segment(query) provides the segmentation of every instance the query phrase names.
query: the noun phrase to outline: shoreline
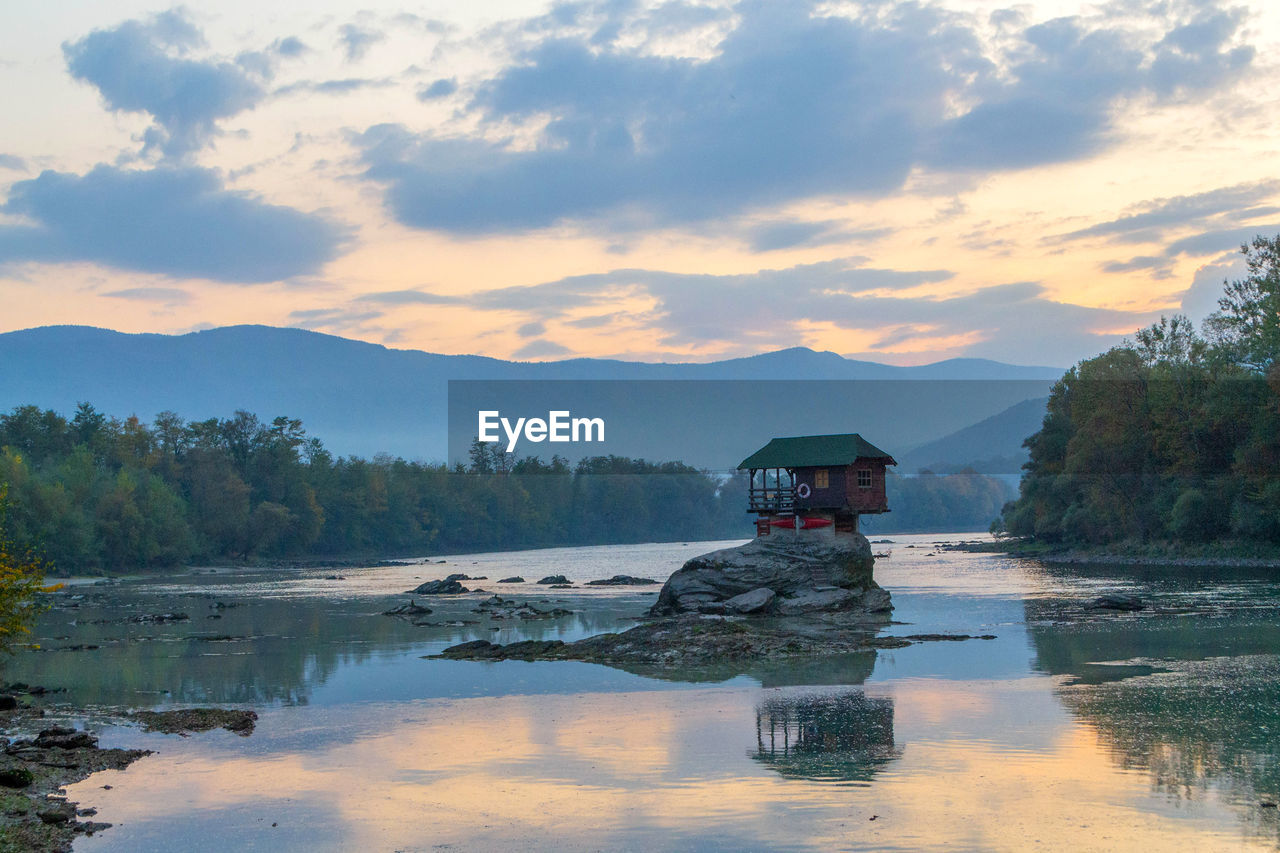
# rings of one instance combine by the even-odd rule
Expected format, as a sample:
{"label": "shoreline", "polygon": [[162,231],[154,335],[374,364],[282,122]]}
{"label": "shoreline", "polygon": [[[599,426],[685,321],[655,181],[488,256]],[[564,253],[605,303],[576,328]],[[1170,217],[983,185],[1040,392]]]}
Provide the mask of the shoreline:
{"label": "shoreline", "polygon": [[[265,570],[346,569],[448,564],[447,557],[470,557],[479,554],[510,554],[565,549],[623,547],[654,545],[690,545],[706,543],[745,542],[754,538],[754,531],[745,531],[742,536],[712,539],[693,539],[647,540],[639,541],[524,545],[507,548],[464,548],[432,553],[416,553],[411,555],[381,552],[375,555],[295,557],[255,557],[244,560],[214,560],[174,566],[136,567],[120,571],[48,573],[48,579],[61,582],[72,581],[79,583],[185,574],[198,574],[208,571]],[[881,539],[898,536],[914,536],[942,538],[954,538],[986,535],[986,531],[965,530],[945,531],[918,530],[889,532],[863,532],[869,538]]]}
{"label": "shoreline", "polygon": [[[163,710],[130,709],[109,713],[68,704],[32,704],[29,699],[58,693],[62,690],[14,684],[2,688],[8,706],[0,710],[0,724],[6,731],[0,751],[0,851],[19,850],[35,853],[71,853],[76,839],[112,828],[112,823],[96,821],[97,807],[91,804],[85,807],[68,797],[67,787],[83,781],[105,769],[124,770],[135,762],[156,752],[150,749],[99,747],[96,733],[54,721],[91,717],[96,723],[114,726],[137,726],[142,731],[186,736],[221,728],[247,738],[252,732],[258,716],[253,710],[201,706]],[[25,704],[16,700],[20,694],[29,698]]]}
{"label": "shoreline", "polygon": [[1175,549],[1171,552],[1150,553],[1153,546],[1131,546],[1143,549],[1147,553],[1137,553],[1125,550],[1125,546],[1113,547],[1056,549],[1048,546],[1017,540],[996,542],[967,542],[952,546],[938,546],[973,553],[989,553],[1059,565],[1101,565],[1146,567],[1169,566],[1200,568],[1239,568],[1280,569],[1280,548],[1271,556],[1253,556],[1246,554],[1222,554],[1188,553],[1186,549]]}

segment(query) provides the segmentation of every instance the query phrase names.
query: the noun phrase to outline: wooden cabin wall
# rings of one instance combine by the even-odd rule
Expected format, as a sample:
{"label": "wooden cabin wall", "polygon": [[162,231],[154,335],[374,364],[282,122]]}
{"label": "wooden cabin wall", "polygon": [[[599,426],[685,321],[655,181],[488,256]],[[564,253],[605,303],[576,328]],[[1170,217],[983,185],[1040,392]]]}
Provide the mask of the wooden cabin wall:
{"label": "wooden cabin wall", "polygon": [[[886,465],[882,462],[859,462],[845,468],[845,486],[849,499],[849,507],[858,512],[887,512],[886,479]],[[858,470],[864,470],[870,468],[873,482],[870,489],[860,488],[857,483]]]}
{"label": "wooden cabin wall", "polygon": [[816,472],[821,469],[817,467],[796,468],[797,487],[802,483],[807,484],[812,491],[808,499],[796,498],[797,508],[821,507],[838,508],[846,504],[848,492],[848,480],[845,470],[842,466],[824,466],[828,473],[829,486],[823,490],[815,487]]}

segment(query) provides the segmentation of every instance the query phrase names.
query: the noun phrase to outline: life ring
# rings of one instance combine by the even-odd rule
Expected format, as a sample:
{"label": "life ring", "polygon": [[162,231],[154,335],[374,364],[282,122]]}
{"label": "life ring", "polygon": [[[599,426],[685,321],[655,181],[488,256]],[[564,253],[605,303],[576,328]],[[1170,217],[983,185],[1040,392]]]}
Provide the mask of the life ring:
{"label": "life ring", "polygon": [[810,497],[811,493],[810,486],[806,483],[802,483],[797,486],[796,493],[799,498],[806,499]]}

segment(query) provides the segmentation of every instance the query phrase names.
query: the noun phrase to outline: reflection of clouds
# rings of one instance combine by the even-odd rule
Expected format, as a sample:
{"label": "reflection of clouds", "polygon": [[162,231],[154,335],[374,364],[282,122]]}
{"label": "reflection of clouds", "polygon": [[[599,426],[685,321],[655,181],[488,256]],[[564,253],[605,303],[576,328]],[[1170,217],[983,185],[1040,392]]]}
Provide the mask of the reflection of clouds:
{"label": "reflection of clouds", "polygon": [[[593,849],[635,846],[639,837],[675,838],[712,831],[718,837],[779,847],[795,838],[796,826],[771,826],[762,818],[773,810],[804,801],[767,776],[750,777],[725,759],[740,754],[751,733],[750,693],[713,691],[488,698],[448,704],[435,703],[357,710],[353,718],[300,721],[311,709],[286,709],[265,716],[253,739],[238,746],[219,738],[235,755],[223,757],[212,740],[190,742],[194,754],[183,755],[183,744],[167,741],[155,759],[134,767],[140,772],[113,781],[115,789],[86,796],[123,824],[113,842],[127,846],[177,820],[215,822],[222,842],[231,845],[241,833],[261,832],[261,825],[238,828],[232,818],[270,800],[269,819],[288,829],[294,802],[312,820],[327,820],[345,849],[416,849],[413,845],[458,844],[468,848],[546,846]],[[319,738],[335,736],[331,722],[340,727],[341,741],[330,746],[300,745],[294,751],[254,754],[266,739],[314,726]]]}
{"label": "reflection of clouds", "polygon": [[[1044,849],[1215,849],[1238,842],[1232,822],[1213,801],[1173,804],[1150,788],[1148,776],[1113,766],[1093,730],[1057,716],[1037,720],[1051,735],[1033,745],[1017,745],[1015,729],[1023,686],[981,681],[951,684],[934,679],[895,680],[891,700],[873,692],[854,716],[876,721],[892,706],[897,739],[911,745],[877,771],[869,786],[845,786],[781,776],[748,757],[756,749],[758,688],[682,689],[662,692],[490,697],[453,702],[354,703],[329,709],[287,708],[265,713],[252,739],[219,734],[190,739],[157,738],[158,754],[111,778],[112,791],[100,791],[101,777],[87,781],[81,798],[118,826],[98,838],[121,849],[162,848],[179,832],[223,850],[262,840],[266,825],[280,823],[269,837],[277,850],[314,849],[317,831],[326,845],[346,849],[421,849],[448,844],[467,849],[684,849],[715,846],[733,849],[924,849],[946,846],[1018,851],[1037,840]],[[965,692],[985,694],[1004,717],[975,713],[976,702],[932,723],[910,709],[943,695],[957,698]],[[869,746],[884,739],[872,730]]]}
{"label": "reflection of clouds", "polygon": [[[1045,627],[1039,620],[1068,587],[1077,600],[1099,584],[1080,568],[1052,570],[985,554],[925,555],[931,536],[895,536],[895,556],[881,567],[914,631],[951,626],[929,622],[929,606],[944,608],[946,620],[985,620],[1002,626],[998,642],[927,644],[814,665],[774,660],[752,680],[804,687],[765,691],[745,679],[715,688],[628,686],[611,692],[593,678],[613,671],[594,665],[417,661],[380,675],[363,664],[341,701],[263,711],[258,730],[248,740],[223,732],[183,739],[109,730],[104,744],[149,746],[159,752],[123,772],[95,776],[71,794],[118,826],[84,843],[84,849],[237,849],[269,841],[275,851],[330,849],[426,849],[439,844],[468,849],[814,849],[1146,850],[1275,849],[1274,810],[1259,811],[1255,800],[1280,771],[1271,742],[1280,724],[1255,712],[1274,707],[1274,657],[1212,659],[1189,666],[1194,679],[1139,679],[1064,688],[1061,679],[1028,672],[1026,656],[1036,652],[1039,666],[1056,677],[1100,647],[1113,655],[1140,627],[1131,619]],[[832,773],[779,775],[778,764],[761,761],[761,716],[774,699],[793,723],[784,745],[793,757],[871,757],[866,785],[832,785]],[[502,561],[547,559],[581,580],[604,549],[561,549],[543,554],[450,556],[450,564],[370,569],[371,587],[403,591],[412,575],[458,570],[501,577]],[[1179,641],[1199,653],[1248,641],[1274,647],[1280,626],[1254,618],[1240,630],[1159,632],[1142,625],[1140,637],[1171,652]],[[352,595],[341,583],[294,576],[273,593]],[[627,553],[680,561],[676,546],[628,546]],[[440,689],[506,694],[449,701],[421,699]],[[407,682],[411,699],[392,701],[383,679]],[[1021,641],[1024,601],[1028,602],[1033,650]],[[1197,787],[1179,800],[1170,794],[1187,778]],[[811,726],[797,751],[796,723]],[[371,628],[398,622],[367,616]],[[1007,666],[1006,642],[1020,662]],[[577,693],[528,695],[551,688]]]}

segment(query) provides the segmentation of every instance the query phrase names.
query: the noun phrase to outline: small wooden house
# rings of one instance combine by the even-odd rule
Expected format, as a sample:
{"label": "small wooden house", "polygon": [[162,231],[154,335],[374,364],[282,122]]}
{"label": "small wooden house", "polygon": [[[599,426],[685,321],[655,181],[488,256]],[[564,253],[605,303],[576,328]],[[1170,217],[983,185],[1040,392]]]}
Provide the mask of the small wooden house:
{"label": "small wooden house", "polygon": [[776,438],[744,460],[737,468],[750,473],[748,512],[757,513],[757,533],[767,536],[772,528],[816,529],[831,527],[835,533],[856,532],[858,515],[889,512],[885,486],[887,466],[898,464],[891,456],[855,434]]}

